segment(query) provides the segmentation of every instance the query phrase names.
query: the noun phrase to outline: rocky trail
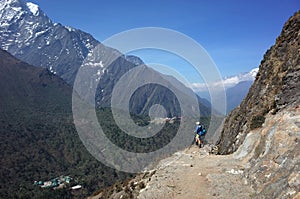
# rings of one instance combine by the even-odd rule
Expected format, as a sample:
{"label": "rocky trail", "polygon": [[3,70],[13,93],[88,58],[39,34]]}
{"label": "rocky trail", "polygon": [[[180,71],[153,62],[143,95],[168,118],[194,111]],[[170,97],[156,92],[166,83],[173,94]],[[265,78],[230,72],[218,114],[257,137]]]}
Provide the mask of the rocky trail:
{"label": "rocky trail", "polygon": [[[189,148],[174,154],[168,158],[164,159],[157,164],[153,170],[150,170],[138,176],[130,182],[119,192],[115,189],[113,194],[108,198],[128,198],[151,199],[180,199],[193,198],[197,199],[234,198],[238,199],[243,198],[252,198],[255,192],[249,185],[248,181],[244,176],[244,171],[245,167],[242,161],[238,160],[232,155],[218,155],[210,154],[211,148],[209,145],[205,145],[202,149],[195,145],[194,145]],[[90,198],[92,199],[105,198],[100,192],[100,194]],[[142,187],[138,186],[142,183]]]}
{"label": "rocky trail", "polygon": [[243,162],[236,159],[233,155],[221,156],[210,154],[208,145],[200,149],[196,146],[192,146],[192,147],[181,152],[177,152],[172,156],[160,162],[155,173],[150,177],[148,179],[145,189],[141,190],[138,198],[144,199],[149,198],[197,198],[201,199],[220,198],[252,198],[254,191],[249,185],[247,179],[243,176],[245,167],[243,166]]}

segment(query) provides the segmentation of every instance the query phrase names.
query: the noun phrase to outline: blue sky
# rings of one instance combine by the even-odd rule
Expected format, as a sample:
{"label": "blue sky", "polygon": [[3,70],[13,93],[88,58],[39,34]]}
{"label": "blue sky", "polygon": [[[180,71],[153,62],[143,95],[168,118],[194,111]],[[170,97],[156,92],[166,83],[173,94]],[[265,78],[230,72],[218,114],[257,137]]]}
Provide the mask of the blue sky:
{"label": "blue sky", "polygon": [[[145,27],[160,27],[172,29],[187,35],[202,45],[212,58],[220,71],[222,76],[229,76],[249,71],[253,68],[258,67],[263,55],[268,48],[275,43],[276,37],[279,35],[285,21],[297,11],[300,9],[300,2],[297,0],[254,0],[250,1],[234,0],[165,0],[154,0],[150,1],[142,0],[129,0],[125,1],[119,0],[87,0],[83,1],[71,0],[30,0],[39,5],[53,21],[80,29],[91,34],[100,41],[102,41],[115,34],[129,29]],[[145,62],[156,62],[164,64],[172,64],[172,61],[168,62],[159,61],[162,57],[156,56],[157,60],[152,60],[153,56],[148,52],[136,53],[140,55]],[[184,64],[175,60],[174,62]]]}

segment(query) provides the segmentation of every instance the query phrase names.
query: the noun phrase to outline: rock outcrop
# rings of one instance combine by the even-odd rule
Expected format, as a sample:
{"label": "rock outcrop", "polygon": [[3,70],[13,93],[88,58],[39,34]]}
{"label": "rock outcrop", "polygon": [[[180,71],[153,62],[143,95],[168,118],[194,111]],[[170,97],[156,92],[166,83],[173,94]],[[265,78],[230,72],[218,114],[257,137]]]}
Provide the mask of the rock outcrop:
{"label": "rock outcrop", "polygon": [[248,180],[255,191],[254,198],[299,198],[300,190],[300,139],[300,106],[292,107],[279,112],[275,116],[270,113],[266,115],[266,119],[262,128],[250,132],[247,136],[244,142],[234,155],[235,158],[239,159],[243,159],[245,167],[245,176]]}
{"label": "rock outcrop", "polygon": [[264,122],[266,116],[269,112],[275,114],[279,111],[285,108],[297,105],[300,101],[300,19],[300,12],[298,12],[286,22],[280,35],[277,39],[276,44],[267,51],[259,67],[259,71],[253,84],[246,97],[239,106],[231,112],[227,118],[220,138],[218,142],[220,154],[228,154],[236,151],[243,142],[248,132],[253,129],[261,127]]}
{"label": "rock outcrop", "polygon": [[299,181],[300,169],[299,145],[300,133],[300,36],[300,10],[286,22],[280,35],[276,40],[276,44],[267,51],[261,64],[255,81],[248,94],[239,107],[232,111],[226,120],[218,144],[220,154],[228,154],[238,150],[235,154],[239,154],[240,157],[246,158],[246,174],[252,185],[256,193],[256,198],[286,198],[299,197],[300,185]]}

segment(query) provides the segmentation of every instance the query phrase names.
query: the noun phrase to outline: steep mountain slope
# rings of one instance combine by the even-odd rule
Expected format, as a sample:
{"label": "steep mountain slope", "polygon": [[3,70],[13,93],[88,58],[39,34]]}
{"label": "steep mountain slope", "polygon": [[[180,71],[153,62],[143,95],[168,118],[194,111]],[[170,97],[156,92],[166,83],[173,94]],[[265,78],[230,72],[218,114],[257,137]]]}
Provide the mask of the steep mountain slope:
{"label": "steep mountain slope", "polygon": [[267,51],[260,65],[259,70],[254,83],[250,89],[248,94],[239,107],[232,111],[229,115],[225,123],[221,138],[219,142],[220,152],[222,154],[226,154],[235,151],[240,145],[250,130],[260,127],[264,122],[266,114],[270,112],[275,113],[287,107],[299,104],[300,86],[299,76],[300,64],[299,54],[300,45],[299,41],[300,23],[299,11],[296,15],[286,22],[280,35],[276,40],[276,44]]}
{"label": "steep mountain slope", "polygon": [[[24,0],[2,0],[0,3],[0,45],[2,49],[6,50],[16,57],[32,65],[45,67],[57,74],[69,83],[73,83],[76,72],[86,56],[99,42],[95,40],[92,36],[79,30],[60,25],[62,24],[53,23],[39,7],[31,3],[28,3]],[[31,8],[35,6],[35,10]]]}
{"label": "steep mountain slope", "polygon": [[280,35],[277,39],[275,45],[270,48],[265,55],[261,63],[257,77],[248,94],[239,107],[232,111],[225,122],[221,136],[218,142],[220,154],[227,154],[237,150],[238,158],[245,158],[248,162],[246,168],[247,176],[260,198],[298,198],[300,189],[299,173],[300,167],[299,145],[300,103],[300,10],[285,23]]}
{"label": "steep mountain slope", "polygon": [[227,106],[227,111],[228,113],[240,104],[244,98],[247,94],[249,90],[249,89],[253,83],[252,81],[244,81],[240,82],[236,85],[233,87],[229,88],[226,90]]}
{"label": "steep mountain slope", "polygon": [[[0,81],[1,88],[0,97],[1,113],[8,113],[11,111],[19,109],[20,107],[25,110],[30,109],[35,107],[39,101],[43,100],[44,107],[41,111],[47,111],[48,108],[52,108],[47,105],[58,103],[60,106],[65,107],[66,110],[71,108],[67,106],[70,101],[69,97],[71,93],[71,87],[67,85],[64,81],[57,77],[52,73],[48,70],[41,68],[33,67],[21,61],[17,60],[8,53],[0,49],[0,60],[1,68]],[[51,96],[50,98],[47,98],[46,95]],[[54,87],[58,89],[54,91]],[[43,93],[45,92],[53,92],[51,93]],[[52,100],[60,100],[55,102]],[[25,103],[29,106],[24,106]],[[50,85],[52,88],[48,89]],[[13,112],[10,113],[14,114]]]}
{"label": "steep mountain slope", "polygon": [[[114,86],[121,76],[130,70],[143,63],[142,60],[134,56],[127,56],[123,55],[116,50],[103,45],[89,34],[77,29],[68,27],[52,22],[42,10],[36,5],[32,3],[28,3],[24,0],[2,0],[0,3],[0,48],[6,50],[18,58],[32,65],[45,67],[55,74],[59,76],[72,86],[76,76],[80,67],[88,63],[91,69],[89,75],[83,84],[90,84],[93,90],[97,86],[96,103],[98,107],[106,107],[110,105],[112,91]],[[176,116],[180,114],[174,103],[175,97],[165,93],[163,89],[158,89],[151,95],[159,94],[163,96],[155,99],[153,103],[160,104],[166,104],[170,107],[169,116]],[[132,105],[137,105],[130,108],[133,113],[145,114],[142,110],[147,110],[146,104],[140,104],[146,99],[142,99],[138,102]],[[145,89],[140,92],[139,96],[143,96],[149,92],[154,92],[154,89]],[[202,108],[202,115],[207,115],[211,110]],[[112,61],[117,53],[118,58]],[[92,57],[89,61],[89,56]]]}
{"label": "steep mountain slope", "polygon": [[73,121],[71,104],[72,88],[61,79],[46,69],[38,67],[34,67],[16,59],[7,52],[0,50],[0,134],[0,198],[54,198],[71,197],[70,193],[67,189],[60,192],[53,192],[53,190],[42,190],[38,187],[33,186],[33,180],[48,180],[61,175],[69,175],[83,185],[84,189],[78,193],[78,197],[82,197],[87,194],[91,194],[96,188],[109,185],[120,179],[123,179],[130,175],[118,172],[103,165],[90,155],[83,145],[77,134]]}

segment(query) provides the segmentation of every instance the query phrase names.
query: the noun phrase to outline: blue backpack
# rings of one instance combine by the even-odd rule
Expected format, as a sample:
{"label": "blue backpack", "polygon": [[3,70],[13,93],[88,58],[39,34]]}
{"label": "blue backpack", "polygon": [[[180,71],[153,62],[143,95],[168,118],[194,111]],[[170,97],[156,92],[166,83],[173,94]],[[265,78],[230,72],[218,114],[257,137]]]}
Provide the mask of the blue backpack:
{"label": "blue backpack", "polygon": [[203,125],[200,125],[197,129],[197,134],[199,134],[201,136],[206,134],[206,130]]}
{"label": "blue backpack", "polygon": [[200,131],[200,136],[202,136],[206,134],[206,130],[203,126],[201,133]]}

